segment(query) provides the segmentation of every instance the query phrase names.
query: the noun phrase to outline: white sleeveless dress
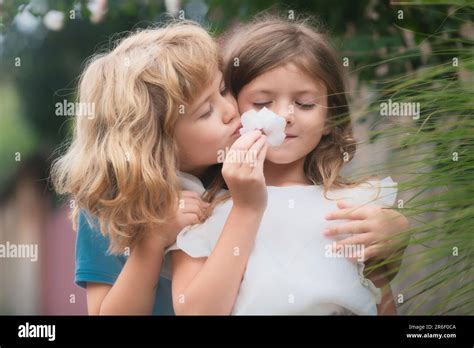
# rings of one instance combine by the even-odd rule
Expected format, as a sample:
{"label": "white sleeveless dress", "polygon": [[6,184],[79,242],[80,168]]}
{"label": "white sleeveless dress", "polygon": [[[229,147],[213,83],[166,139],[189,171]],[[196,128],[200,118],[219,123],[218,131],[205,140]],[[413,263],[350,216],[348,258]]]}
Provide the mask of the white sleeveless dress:
{"label": "white sleeveless dress", "polygon": [[[340,199],[357,204],[376,204],[389,207],[394,204],[397,192],[396,184],[389,177],[378,181],[369,181],[357,187],[334,190],[328,193],[329,200],[325,198],[322,186],[292,186],[280,187],[268,186],[268,202],[232,313],[236,315],[325,315],[342,314],[377,315],[376,304],[380,303],[381,291],[368,279],[363,276],[364,263],[359,262],[354,263],[344,257],[339,257],[334,253],[327,253],[333,242],[349,236],[327,237],[322,233],[325,227],[341,223],[346,221],[327,221],[324,216],[329,212],[338,210],[336,203]],[[221,233],[232,206],[232,200],[228,200],[215,208],[213,214],[203,224],[186,227],[178,236],[176,243],[166,251],[181,250],[194,258],[209,257]],[[201,182],[196,177],[183,173],[181,177],[183,188],[202,193],[204,189]]]}

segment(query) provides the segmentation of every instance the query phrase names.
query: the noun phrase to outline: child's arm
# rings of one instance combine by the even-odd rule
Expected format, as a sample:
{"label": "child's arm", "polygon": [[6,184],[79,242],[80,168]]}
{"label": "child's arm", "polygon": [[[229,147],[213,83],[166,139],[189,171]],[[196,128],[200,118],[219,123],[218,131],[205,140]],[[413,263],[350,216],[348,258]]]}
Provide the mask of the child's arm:
{"label": "child's arm", "polygon": [[409,242],[407,236],[400,240],[399,236],[406,231],[409,225],[406,217],[399,212],[389,209],[385,209],[378,205],[370,204],[358,206],[341,201],[336,204],[340,210],[330,213],[326,218],[329,220],[348,219],[353,221],[330,227],[326,235],[331,236],[340,234],[353,233],[354,235],[343,240],[338,241],[337,245],[350,244],[362,244],[365,246],[364,253],[364,261],[370,259],[376,259],[381,260],[390,258],[394,260],[384,266],[387,272],[386,276],[389,281],[393,280],[399,270],[401,263],[400,259]]}
{"label": "child's arm", "polygon": [[247,263],[263,213],[233,206],[217,244],[208,258],[193,258],[182,251],[172,251],[172,265],[173,270],[172,281],[173,305],[177,315],[189,314],[210,315],[227,315],[231,313],[242,279]]}
{"label": "child's arm", "polygon": [[155,299],[155,295],[160,273],[164,250],[164,246],[156,247],[142,243],[131,251],[130,255],[113,286],[107,284],[88,282],[87,287],[87,298],[89,314],[98,315],[148,315],[152,313],[153,306]]}
{"label": "child's arm", "polygon": [[172,281],[173,303],[176,314],[218,314],[227,315],[231,313],[254,242],[267,202],[267,194],[263,170],[263,166],[268,146],[264,137],[259,130],[242,135],[234,144],[227,155],[232,157],[232,151],[239,151],[248,160],[243,163],[224,162],[222,173],[227,184],[233,200],[233,205],[219,238],[211,254],[206,258],[193,258],[181,251],[174,251],[172,257]]}
{"label": "child's arm", "polygon": [[392,291],[390,285],[390,281],[382,267],[368,273],[368,278],[373,282],[376,287],[380,288],[382,292],[382,296],[381,303],[377,305],[377,309],[378,315],[396,315],[397,313]]}
{"label": "child's arm", "polygon": [[130,255],[113,285],[94,282],[87,282],[87,298],[89,314],[98,315],[150,315],[153,309],[162,263],[165,248],[174,242],[178,232],[188,225],[198,223],[206,208],[205,204],[196,193],[189,191],[181,191],[180,198],[185,204],[181,204],[174,219],[157,231],[148,233],[137,246],[131,250]]}

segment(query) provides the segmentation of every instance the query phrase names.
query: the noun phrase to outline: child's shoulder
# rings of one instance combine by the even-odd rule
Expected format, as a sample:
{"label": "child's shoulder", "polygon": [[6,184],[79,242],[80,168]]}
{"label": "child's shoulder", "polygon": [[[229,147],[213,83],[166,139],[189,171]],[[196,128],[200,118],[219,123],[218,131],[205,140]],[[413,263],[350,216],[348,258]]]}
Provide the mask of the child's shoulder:
{"label": "child's shoulder", "polygon": [[348,187],[330,189],[327,195],[329,199],[344,200],[349,203],[358,204],[376,204],[386,206],[391,206],[395,203],[398,191],[397,183],[393,181],[391,177],[386,177],[383,179],[372,178],[359,184]]}

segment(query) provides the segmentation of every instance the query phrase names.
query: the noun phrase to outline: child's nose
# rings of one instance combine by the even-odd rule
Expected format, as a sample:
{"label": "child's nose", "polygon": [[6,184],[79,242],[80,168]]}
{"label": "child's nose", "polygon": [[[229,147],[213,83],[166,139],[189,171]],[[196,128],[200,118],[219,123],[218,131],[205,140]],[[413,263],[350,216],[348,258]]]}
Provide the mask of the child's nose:
{"label": "child's nose", "polygon": [[235,99],[229,92],[224,98],[225,109],[224,112],[224,123],[228,123],[234,119],[234,118],[239,117],[238,109],[236,100]]}
{"label": "child's nose", "polygon": [[281,116],[289,123],[293,122],[294,118],[294,106],[293,104],[283,103],[277,106],[277,110],[272,110],[275,112],[279,115]]}

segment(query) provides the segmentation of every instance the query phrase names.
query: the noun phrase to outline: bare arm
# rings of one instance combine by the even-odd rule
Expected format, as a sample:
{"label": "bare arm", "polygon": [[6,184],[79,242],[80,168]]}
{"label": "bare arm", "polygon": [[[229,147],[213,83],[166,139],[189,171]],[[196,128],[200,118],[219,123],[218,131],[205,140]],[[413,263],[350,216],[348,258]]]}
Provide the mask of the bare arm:
{"label": "bare arm", "polygon": [[263,165],[268,147],[265,136],[259,131],[254,131],[241,136],[230,149],[228,156],[232,156],[232,151],[244,151],[246,159],[256,158],[252,155],[257,153],[256,162],[235,163],[229,160],[224,162],[222,173],[233,199],[233,206],[214,249],[208,258],[193,259],[182,252],[174,252],[172,257],[173,269],[172,283],[174,307],[176,314],[230,314],[232,310],[255,238],[267,203],[267,192],[263,170]]}
{"label": "bare arm", "polygon": [[385,266],[387,270],[387,277],[389,281],[391,281],[396,277],[400,270],[402,262],[402,258],[405,251],[408,245],[409,239],[406,237],[404,242],[400,247],[392,256],[392,261],[386,264]]}
{"label": "bare arm", "polygon": [[100,312],[100,307],[103,300],[112,287],[112,285],[105,283],[91,282],[87,282],[87,306],[89,315],[98,315]]}
{"label": "bare arm", "polygon": [[386,285],[381,288],[382,294],[382,298],[381,302],[377,307],[378,311],[378,315],[397,315],[396,305],[395,304],[392,291],[388,282]]}
{"label": "bare arm", "polygon": [[122,271],[113,286],[108,284],[89,282],[87,284],[87,291],[88,313],[94,315],[148,315],[152,313],[153,306],[155,299],[155,294],[158,283],[164,249],[154,248],[144,245],[140,245],[133,249]]}
{"label": "bare arm", "polygon": [[[396,307],[391,288],[390,283],[390,278],[388,277],[387,270],[386,266],[381,266],[367,273],[367,277],[373,282],[376,287],[380,288],[382,295],[381,303],[377,305],[377,309],[378,315],[397,315]],[[366,266],[373,265],[377,262],[374,260],[372,260],[368,262],[367,261]]]}
{"label": "bare arm", "polygon": [[119,276],[113,285],[91,282],[87,282],[87,290],[88,312],[93,315],[150,315],[153,310],[162,262],[165,248],[174,242],[178,232],[188,225],[198,223],[205,213],[206,205],[197,193],[188,191],[181,191],[181,203],[176,215],[167,225],[146,235],[142,240],[131,252]]}
{"label": "bare arm", "polygon": [[231,313],[242,279],[251,250],[259,227],[263,212],[248,211],[242,208],[232,208],[221,235],[214,249],[208,258],[193,258],[181,251],[174,251],[172,256],[173,272],[172,287],[174,308],[177,315],[187,314],[216,315],[227,315]]}

